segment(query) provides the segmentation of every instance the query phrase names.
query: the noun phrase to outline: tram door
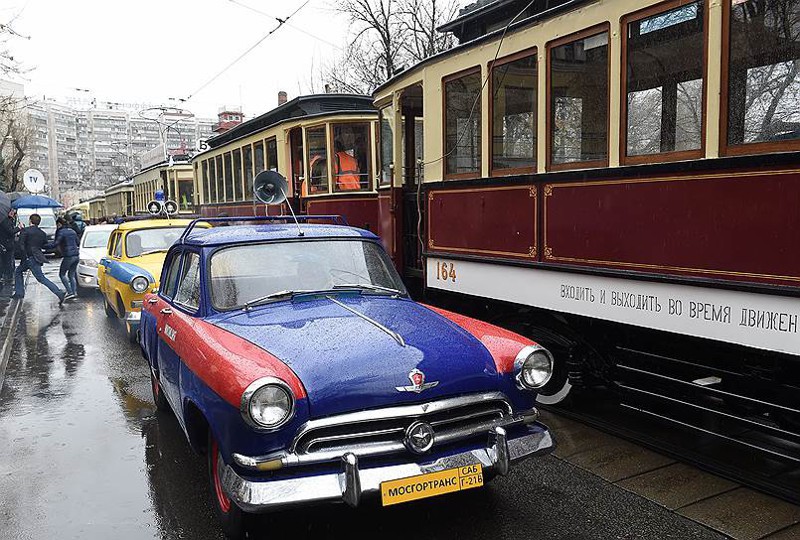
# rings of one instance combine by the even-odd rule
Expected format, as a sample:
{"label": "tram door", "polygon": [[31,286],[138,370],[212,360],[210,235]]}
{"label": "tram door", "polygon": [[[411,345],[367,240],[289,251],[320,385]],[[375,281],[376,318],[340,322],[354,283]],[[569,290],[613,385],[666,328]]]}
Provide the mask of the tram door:
{"label": "tram door", "polygon": [[301,196],[303,187],[302,185],[305,179],[303,153],[303,143],[302,128],[297,127],[290,130],[289,134],[290,146],[290,158],[291,178],[293,194],[293,209],[297,212],[301,212],[303,203]]}
{"label": "tram door", "polygon": [[404,91],[401,102],[402,121],[401,126],[403,156],[402,165],[402,199],[401,204],[402,228],[403,275],[407,278],[423,279],[422,243],[425,237],[424,224],[425,199],[422,191],[423,169],[418,163],[424,161],[423,148],[423,117],[422,112],[423,98],[421,86],[414,86]]}

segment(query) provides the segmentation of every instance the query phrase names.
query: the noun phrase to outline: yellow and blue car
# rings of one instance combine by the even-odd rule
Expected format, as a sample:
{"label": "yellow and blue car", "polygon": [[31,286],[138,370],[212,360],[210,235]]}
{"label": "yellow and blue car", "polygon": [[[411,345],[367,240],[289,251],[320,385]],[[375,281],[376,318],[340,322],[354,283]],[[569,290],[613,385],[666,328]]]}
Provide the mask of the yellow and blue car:
{"label": "yellow and blue car", "polygon": [[97,275],[98,285],[103,297],[106,316],[123,319],[129,340],[135,342],[140,319],[144,294],[158,289],[162,266],[169,248],[181,235],[191,220],[185,219],[146,219],[121,223],[109,238],[106,254],[100,261]]}

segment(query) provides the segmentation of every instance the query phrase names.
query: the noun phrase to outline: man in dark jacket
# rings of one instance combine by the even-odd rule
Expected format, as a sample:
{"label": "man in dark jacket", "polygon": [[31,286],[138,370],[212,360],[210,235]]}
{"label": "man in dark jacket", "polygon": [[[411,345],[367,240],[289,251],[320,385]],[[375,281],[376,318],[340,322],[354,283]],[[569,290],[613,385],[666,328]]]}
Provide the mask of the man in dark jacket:
{"label": "man in dark jacket", "polygon": [[15,262],[14,249],[15,237],[17,230],[15,223],[16,209],[11,209],[7,216],[3,216],[0,220],[0,277],[3,287],[10,286],[14,280],[14,266]]}
{"label": "man in dark jacket", "polygon": [[41,217],[37,214],[32,214],[29,219],[29,226],[24,228],[20,234],[20,242],[24,257],[15,271],[15,289],[14,298],[24,298],[25,290],[23,275],[26,270],[30,270],[36,279],[45,286],[59,298],[59,307],[63,304],[66,295],[57,286],[44,276],[41,266],[46,262],[46,258],[42,250],[47,243],[47,234],[39,228]]}
{"label": "man in dark jacket", "polygon": [[79,260],[79,239],[77,233],[67,225],[66,219],[58,218],[56,222],[57,226],[57,231],[53,242],[45,246],[45,250],[51,250],[57,247],[60,249],[63,258],[60,267],[59,276],[66,290],[66,295],[65,299],[70,299],[76,297],[77,291],[77,268]]}

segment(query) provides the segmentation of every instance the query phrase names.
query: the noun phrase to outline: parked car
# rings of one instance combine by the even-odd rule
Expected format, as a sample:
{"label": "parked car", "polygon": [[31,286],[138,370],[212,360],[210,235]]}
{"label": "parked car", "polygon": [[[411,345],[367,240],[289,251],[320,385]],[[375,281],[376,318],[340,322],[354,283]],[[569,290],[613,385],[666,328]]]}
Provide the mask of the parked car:
{"label": "parked car", "polygon": [[77,269],[78,294],[82,294],[86,292],[98,289],[97,270],[100,260],[108,253],[108,241],[112,233],[117,227],[117,225],[94,225],[86,228],[80,242],[80,246],[79,263]]}
{"label": "parked car", "polygon": [[245,531],[247,514],[318,503],[343,501],[355,507],[365,497],[378,496],[385,506],[479,486],[495,474],[505,474],[517,461],[551,451],[555,443],[547,427],[537,421],[536,391],[551,378],[553,361],[549,352],[529,339],[486,323],[412,301],[378,238],[366,230],[336,225],[303,224],[301,237],[293,224],[250,224],[191,231],[168,250],[158,292],[146,294],[139,341],[150,367],[153,397],[159,410],[173,410],[193,449],[206,454],[213,502],[227,536],[238,537]]}
{"label": "parked car", "polygon": [[98,286],[103,296],[104,308],[107,316],[123,319],[128,337],[131,342],[135,342],[139,324],[144,293],[158,288],[158,279],[168,249],[180,236],[191,220],[147,219],[123,223],[117,226],[109,238],[105,255],[100,260],[97,271]]}

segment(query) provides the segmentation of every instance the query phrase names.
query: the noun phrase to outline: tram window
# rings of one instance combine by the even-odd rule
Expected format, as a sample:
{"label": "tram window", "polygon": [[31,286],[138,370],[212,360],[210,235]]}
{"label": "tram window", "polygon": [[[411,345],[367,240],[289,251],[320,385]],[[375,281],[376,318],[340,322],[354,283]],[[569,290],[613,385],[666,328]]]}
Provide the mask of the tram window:
{"label": "tram window", "polygon": [[266,159],[267,157],[266,165],[267,169],[277,171],[278,169],[277,142],[275,137],[266,140]]}
{"label": "tram window", "polygon": [[470,73],[444,82],[445,124],[445,152],[446,158],[445,175],[452,177],[472,177],[480,175],[481,155],[481,78],[480,69]]}
{"label": "tram window", "polygon": [[800,138],[800,31],[800,0],[730,0],[729,30],[728,97],[728,115],[727,144],[734,145],[763,142],[796,141]]}
{"label": "tram window", "polygon": [[387,185],[391,184],[393,165],[394,118],[391,106],[380,110],[380,184]]}
{"label": "tram window", "polygon": [[223,202],[224,198],[223,184],[224,180],[223,160],[221,156],[216,156],[215,160],[216,170],[215,180],[212,184],[213,194],[214,195],[213,199],[215,203]]}
{"label": "tram window", "polygon": [[232,153],[232,173],[234,192],[234,200],[238,201],[243,200],[243,191],[242,168],[241,149],[235,149]]}
{"label": "tram window", "polygon": [[501,61],[492,67],[491,82],[492,113],[491,117],[492,145],[492,170],[527,171],[534,170],[536,165],[536,114],[537,92],[537,66],[535,50],[532,54],[520,58]]}
{"label": "tram window", "polygon": [[676,151],[699,150],[702,146],[704,47],[704,3],[699,1],[626,22],[626,33],[627,147],[627,156],[648,155]]}
{"label": "tram window", "polygon": [[251,200],[252,196],[252,186],[254,175],[253,171],[252,152],[252,147],[248,145],[242,148],[244,167],[244,182],[245,186],[244,195],[245,200]]}
{"label": "tram window", "polygon": [[407,133],[408,117],[404,114],[401,118],[401,152],[403,167],[403,186],[414,185],[419,177],[419,181],[424,181],[424,167],[420,167],[418,164],[420,160],[424,161],[424,120],[420,117],[413,117],[413,136],[414,154],[410,163],[407,158]]}
{"label": "tram window", "polygon": [[177,202],[179,203],[180,210],[185,211],[189,211],[192,209],[194,192],[193,180],[189,179],[179,179],[177,183],[178,198]]}
{"label": "tram window", "polygon": [[233,192],[233,186],[232,161],[231,153],[228,152],[223,155],[222,184],[225,187],[221,198],[226,202],[234,201]]}
{"label": "tram window", "polygon": [[333,135],[333,162],[332,167],[334,191],[348,191],[369,190],[370,186],[369,175],[369,169],[370,125],[365,123],[348,123],[332,125]]}
{"label": "tram window", "polygon": [[549,98],[549,113],[550,161],[552,165],[572,164],[589,165],[605,164],[608,156],[608,116],[609,102],[608,45],[608,32],[603,32],[561,44],[549,46],[550,73]]}
{"label": "tram window", "polygon": [[202,160],[202,189],[203,199],[206,203],[210,202],[210,197],[209,174],[209,167],[208,160]]}
{"label": "tram window", "polygon": [[217,187],[217,161],[214,157],[209,160],[209,202],[214,203],[219,202],[219,198],[221,194]]}
{"label": "tram window", "polygon": [[309,172],[309,189],[306,191],[305,187],[300,191],[307,194],[322,193],[328,193],[328,187],[327,144],[325,125],[320,127],[310,128],[306,130],[307,152],[307,156]]}
{"label": "tram window", "polygon": [[255,170],[255,175],[265,170],[264,163],[264,151],[263,142],[260,141],[254,144]]}

